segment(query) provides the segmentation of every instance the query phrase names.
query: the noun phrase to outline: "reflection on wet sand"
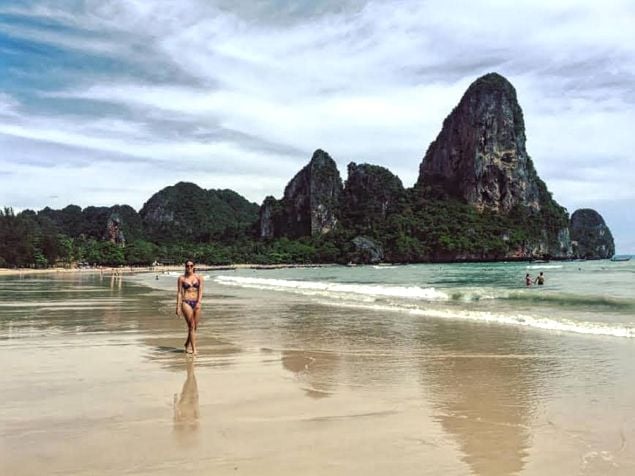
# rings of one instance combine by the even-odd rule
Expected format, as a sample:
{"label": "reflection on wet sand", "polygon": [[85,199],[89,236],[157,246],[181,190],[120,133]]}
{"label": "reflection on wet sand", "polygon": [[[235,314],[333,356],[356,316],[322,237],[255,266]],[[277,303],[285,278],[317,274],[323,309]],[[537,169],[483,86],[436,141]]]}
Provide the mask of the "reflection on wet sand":
{"label": "reflection on wet sand", "polygon": [[339,358],[336,354],[329,352],[292,350],[286,350],[282,352],[281,362],[284,368],[293,373],[301,380],[303,389],[307,396],[314,398],[322,398],[327,397],[332,394],[335,385],[334,380],[334,375],[338,368]]}
{"label": "reflection on wet sand", "polygon": [[[183,347],[177,347],[174,342],[182,342],[182,337],[181,333],[172,333],[164,336],[152,337],[144,336],[143,341],[147,346],[148,352],[145,354],[148,359],[160,363],[163,367],[180,372],[182,367],[181,360],[185,352]],[[204,334],[204,339],[203,344],[199,345],[196,361],[199,368],[204,367],[226,367],[234,364],[236,360],[242,353],[242,349],[234,345],[232,342],[216,338]],[[181,327],[179,324],[179,331]]]}
{"label": "reflection on wet sand", "polygon": [[523,351],[524,344],[518,336],[509,336],[501,329],[498,338],[482,335],[492,330],[475,328],[464,331],[473,335],[458,335],[460,327],[448,328],[444,342],[439,342],[435,358],[421,358],[420,363],[424,369],[423,383],[432,396],[431,401],[436,410],[434,417],[455,440],[464,454],[464,460],[476,475],[511,475],[520,473],[524,468],[531,442],[531,423],[537,403],[540,358],[531,355],[531,350]]}
{"label": "reflection on wet sand", "polygon": [[123,276],[118,274],[113,273],[111,276],[110,287],[113,291],[114,290],[116,286],[119,291],[122,287],[123,281]]}
{"label": "reflection on wet sand", "polygon": [[174,433],[177,439],[186,442],[190,442],[191,438],[196,434],[199,428],[199,396],[197,383],[194,370],[194,358],[188,357],[186,361],[186,379],[181,390],[180,395],[176,393],[174,395],[173,404],[174,416],[173,420],[174,424]]}

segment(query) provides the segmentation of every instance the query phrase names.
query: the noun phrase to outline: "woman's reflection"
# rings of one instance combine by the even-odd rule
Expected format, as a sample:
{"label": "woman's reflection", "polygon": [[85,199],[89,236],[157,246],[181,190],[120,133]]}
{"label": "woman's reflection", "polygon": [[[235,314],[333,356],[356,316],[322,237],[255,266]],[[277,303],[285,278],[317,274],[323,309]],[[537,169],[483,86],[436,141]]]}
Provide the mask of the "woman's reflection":
{"label": "woman's reflection", "polygon": [[186,437],[197,432],[199,425],[199,399],[198,388],[194,370],[194,359],[188,358],[186,362],[186,367],[187,375],[179,397],[175,392],[173,405],[174,413],[174,430],[178,437]]}

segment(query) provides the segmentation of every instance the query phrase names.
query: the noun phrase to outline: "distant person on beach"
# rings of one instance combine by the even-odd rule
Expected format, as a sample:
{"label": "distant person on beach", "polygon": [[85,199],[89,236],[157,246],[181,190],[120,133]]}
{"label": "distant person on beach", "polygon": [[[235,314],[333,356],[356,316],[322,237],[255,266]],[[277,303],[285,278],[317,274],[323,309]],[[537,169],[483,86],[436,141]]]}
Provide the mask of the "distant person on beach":
{"label": "distant person on beach", "polygon": [[528,286],[528,287],[532,285],[532,279],[529,273],[526,273],[525,280],[526,286]]}
{"label": "distant person on beach", "polygon": [[544,282],[545,280],[543,272],[541,272],[540,271],[539,276],[537,276],[534,282],[535,283],[536,283],[539,285],[544,285]]}
{"label": "distant person on beach", "polygon": [[181,312],[186,321],[188,328],[188,335],[184,345],[186,353],[196,354],[196,333],[201,311],[201,304],[203,293],[203,280],[195,273],[194,262],[188,259],[185,263],[185,270],[184,275],[180,276],[177,281],[177,292],[176,315],[181,317]]}

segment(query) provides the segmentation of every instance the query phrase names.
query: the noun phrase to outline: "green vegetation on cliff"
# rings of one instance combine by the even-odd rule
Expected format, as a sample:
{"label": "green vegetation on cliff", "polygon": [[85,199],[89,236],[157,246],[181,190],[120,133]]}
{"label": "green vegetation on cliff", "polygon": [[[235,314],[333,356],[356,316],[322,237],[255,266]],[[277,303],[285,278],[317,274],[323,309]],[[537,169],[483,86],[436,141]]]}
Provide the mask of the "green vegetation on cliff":
{"label": "green vegetation on cliff", "polygon": [[206,190],[193,183],[180,182],[173,186],[167,187],[152,196],[144,205],[140,213],[148,238],[157,241],[176,241],[197,242],[215,240],[224,240],[245,234],[245,231],[255,223],[258,217],[259,206],[250,202],[232,190]]}
{"label": "green vegetation on cliff", "polygon": [[[129,206],[79,208],[73,204],[61,210],[44,209],[37,213],[29,210],[14,214],[10,208],[0,212],[0,266],[46,266],[82,262],[100,265],[144,265],[156,261],[174,263],[190,258],[204,263],[221,265],[245,262],[268,264],[284,263],[369,262],[378,258],[354,245],[362,237],[382,250],[383,260],[393,262],[414,262],[504,259],[548,256],[541,247],[550,242],[549,247],[566,254],[566,246],[558,242],[559,234],[568,227],[566,211],[553,201],[541,181],[542,211],[518,205],[506,214],[483,210],[457,200],[424,198],[414,189],[404,189],[399,178],[383,167],[352,163],[341,200],[334,208],[339,218],[328,233],[293,238],[282,236],[261,238],[263,210],[269,210],[273,227],[283,227],[285,223],[275,222],[281,202],[271,198],[263,204],[258,228],[257,206],[230,190],[205,190],[193,184],[180,183],[156,193],[138,214]],[[109,235],[109,225],[115,219],[124,241]],[[303,213],[312,213],[308,207]]]}
{"label": "green vegetation on cliff", "polygon": [[[0,213],[0,266],[45,266],[55,263],[83,262],[112,265],[183,261],[188,258],[214,265],[244,262],[273,263],[371,262],[375,261],[414,262],[572,257],[568,212],[555,201],[537,173],[525,146],[524,118],[513,85],[501,75],[492,72],[474,81],[444,123],[421,162],[419,178],[413,189],[405,189],[397,176],[381,166],[350,163],[344,186],[335,162],[324,150],[316,150],[308,164],[290,180],[281,199],[267,197],[260,208],[231,190],[206,190],[193,183],[181,182],[155,193],[138,213],[128,206],[78,208],[72,204],[61,210],[24,211],[16,215],[9,208]],[[577,252],[584,257],[603,257],[613,252],[612,237],[602,220],[584,213],[570,225],[578,238]]]}

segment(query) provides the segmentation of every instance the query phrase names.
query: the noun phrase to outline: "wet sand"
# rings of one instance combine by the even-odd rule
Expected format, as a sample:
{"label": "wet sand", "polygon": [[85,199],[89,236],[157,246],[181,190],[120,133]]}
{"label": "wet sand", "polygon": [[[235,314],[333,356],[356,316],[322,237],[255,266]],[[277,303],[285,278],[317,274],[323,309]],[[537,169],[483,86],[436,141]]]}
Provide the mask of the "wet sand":
{"label": "wet sand", "polygon": [[[635,470],[635,380],[632,366],[635,344],[629,340],[578,336],[338,308],[315,304],[304,298],[255,291],[207,286],[197,358],[184,355],[185,325],[174,316],[173,277],[117,278],[75,274],[0,278],[0,358],[2,362],[0,406],[0,474],[255,474],[259,475],[440,474],[448,475],[571,474],[633,474]],[[138,279],[163,289],[139,287]]]}

